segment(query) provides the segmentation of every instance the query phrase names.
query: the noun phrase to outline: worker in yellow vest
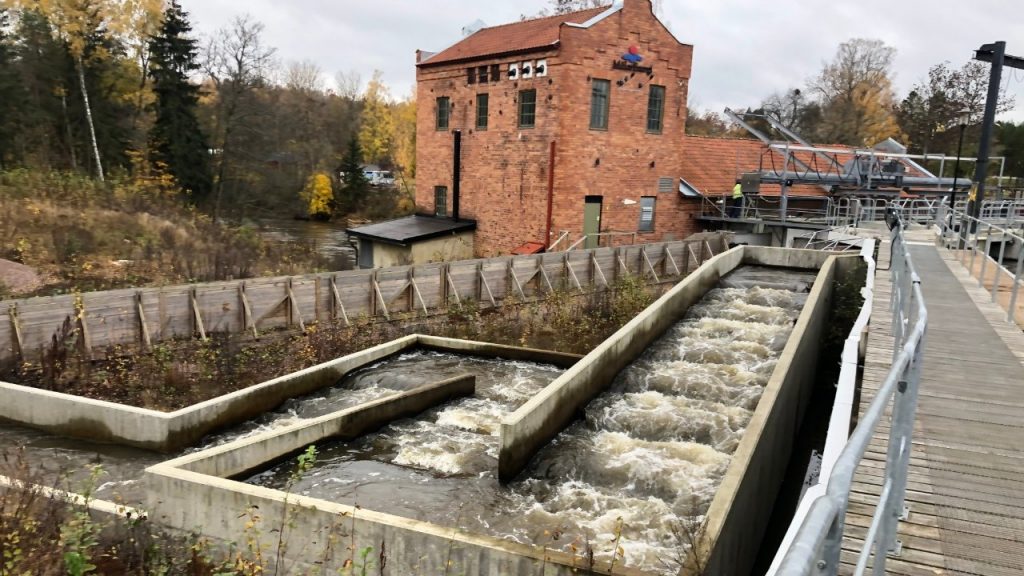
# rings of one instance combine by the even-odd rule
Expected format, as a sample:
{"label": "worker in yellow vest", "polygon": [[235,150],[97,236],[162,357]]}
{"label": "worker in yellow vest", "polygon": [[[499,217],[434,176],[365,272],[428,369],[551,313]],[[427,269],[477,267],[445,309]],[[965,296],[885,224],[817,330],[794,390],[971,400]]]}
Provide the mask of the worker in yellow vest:
{"label": "worker in yellow vest", "polygon": [[732,192],[732,204],[729,211],[729,217],[734,218],[739,218],[741,215],[744,202],[744,196],[742,190],[741,182],[737,180]]}

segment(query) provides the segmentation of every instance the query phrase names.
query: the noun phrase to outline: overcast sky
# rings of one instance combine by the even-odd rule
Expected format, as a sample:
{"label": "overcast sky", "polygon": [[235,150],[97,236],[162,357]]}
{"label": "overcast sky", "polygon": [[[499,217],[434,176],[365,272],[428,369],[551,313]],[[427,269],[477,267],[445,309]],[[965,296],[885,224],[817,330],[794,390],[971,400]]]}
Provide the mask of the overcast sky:
{"label": "overcast sky", "polygon": [[[838,43],[853,37],[877,38],[898,49],[893,69],[899,98],[925,77],[930,66],[947,60],[958,67],[970,59],[979,45],[1005,39],[1008,53],[1024,57],[1024,1],[1016,0],[780,0],[662,0],[662,19],[681,41],[694,45],[693,69],[690,85],[690,108],[721,110],[725,107],[755,106],[768,94],[804,86],[834,54]],[[461,38],[460,29],[478,18],[491,26],[517,20],[521,14],[533,14],[549,4],[546,0],[247,0],[180,0],[199,35],[210,35],[241,13],[248,13],[266,26],[265,41],[276,48],[279,61],[309,60],[317,64],[330,80],[337,71],[357,71],[365,81],[378,68],[396,96],[408,95],[414,81],[414,50],[436,51]],[[1006,69],[1002,80],[1016,100],[1014,110],[1000,118],[1024,122],[1024,70]]]}

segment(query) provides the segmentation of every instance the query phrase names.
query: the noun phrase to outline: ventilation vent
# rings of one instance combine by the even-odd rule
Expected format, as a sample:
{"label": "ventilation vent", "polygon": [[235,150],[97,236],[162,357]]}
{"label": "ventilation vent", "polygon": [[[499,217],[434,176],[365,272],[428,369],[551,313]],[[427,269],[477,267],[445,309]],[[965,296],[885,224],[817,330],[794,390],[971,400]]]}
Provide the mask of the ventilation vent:
{"label": "ventilation vent", "polygon": [[519,66],[517,63],[509,64],[508,75],[509,80],[518,80],[520,72],[519,70]]}
{"label": "ventilation vent", "polygon": [[548,73],[547,64],[546,60],[543,59],[536,62],[534,72],[536,77],[545,77]]}
{"label": "ventilation vent", "polygon": [[658,179],[658,184],[657,191],[660,193],[669,193],[673,191],[674,185],[674,177],[662,177]]}
{"label": "ventilation vent", "polygon": [[532,78],[534,74],[533,66],[533,62],[523,62],[521,66],[521,78],[526,79]]}

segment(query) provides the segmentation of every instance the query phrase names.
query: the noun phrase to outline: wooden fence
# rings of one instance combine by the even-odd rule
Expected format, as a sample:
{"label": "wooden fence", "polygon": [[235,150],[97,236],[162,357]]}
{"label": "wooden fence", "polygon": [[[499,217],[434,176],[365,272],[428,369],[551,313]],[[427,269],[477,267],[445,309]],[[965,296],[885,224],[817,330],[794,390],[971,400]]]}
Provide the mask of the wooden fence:
{"label": "wooden fence", "polygon": [[706,260],[728,248],[722,234],[684,241],[518,256],[281,277],[262,278],[154,288],[129,289],[2,301],[0,309],[6,308],[8,321],[0,323],[0,362],[38,361],[41,350],[59,333],[67,320],[76,327],[80,345],[88,357],[99,347],[137,343],[147,347],[156,341],[184,337],[206,338],[211,333],[249,333],[258,338],[260,331],[291,327],[302,328],[314,321],[337,319],[347,324],[362,316],[388,319],[395,313],[440,311],[471,298],[482,307],[497,306],[505,297],[535,298],[559,287],[582,290],[612,285],[623,274],[640,275],[656,283],[685,276]]}

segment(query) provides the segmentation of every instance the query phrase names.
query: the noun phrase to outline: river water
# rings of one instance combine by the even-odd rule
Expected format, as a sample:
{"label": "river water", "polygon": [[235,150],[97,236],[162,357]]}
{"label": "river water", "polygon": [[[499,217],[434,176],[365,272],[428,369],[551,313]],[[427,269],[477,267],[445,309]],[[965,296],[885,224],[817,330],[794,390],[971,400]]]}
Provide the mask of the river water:
{"label": "river water", "polygon": [[261,218],[253,222],[259,234],[263,239],[273,243],[302,244],[309,246],[327,261],[328,269],[334,271],[354,269],[355,252],[346,233],[346,223],[342,221],[321,222],[292,219]]}

